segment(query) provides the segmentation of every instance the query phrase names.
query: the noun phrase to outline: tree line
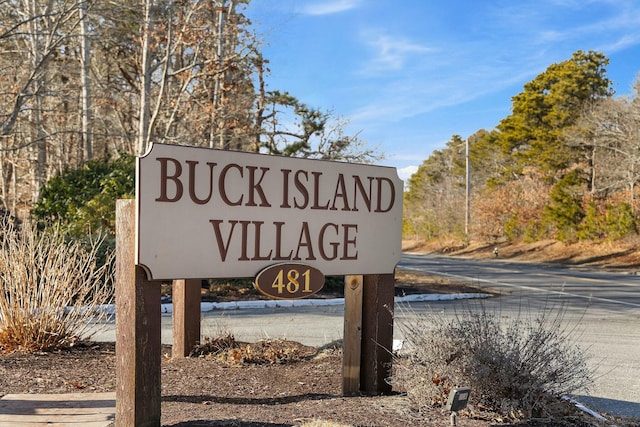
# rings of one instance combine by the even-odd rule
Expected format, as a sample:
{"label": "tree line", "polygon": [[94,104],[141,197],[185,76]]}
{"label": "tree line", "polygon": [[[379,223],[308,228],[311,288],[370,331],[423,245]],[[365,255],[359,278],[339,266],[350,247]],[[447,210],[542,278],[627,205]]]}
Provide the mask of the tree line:
{"label": "tree line", "polygon": [[330,112],[309,106],[283,89],[270,89],[265,81],[269,62],[261,53],[261,39],[244,13],[250,0],[175,1],[163,0],[121,0],[114,2],[99,0],[3,0],[0,4],[0,208],[24,218],[41,197],[47,182],[71,170],[86,167],[103,168],[102,162],[145,153],[151,142],[158,142],[316,158],[369,161],[379,156],[355,136],[344,134],[346,121]]}
{"label": "tree line", "polygon": [[[405,197],[404,236],[428,239],[453,238],[490,242],[509,241],[533,241],[549,238],[565,241],[619,239],[636,233],[639,207],[637,184],[640,178],[640,80],[636,80],[631,96],[615,97],[611,82],[607,77],[608,58],[603,53],[592,51],[577,51],[567,60],[550,65],[546,70],[524,85],[523,90],[512,98],[511,114],[503,118],[493,130],[480,129],[466,139],[454,134],[444,148],[433,153],[410,179]],[[469,224],[465,231],[465,209],[467,184],[470,188]],[[470,173],[468,185],[465,170],[468,160]],[[468,143],[468,157],[464,150]]]}

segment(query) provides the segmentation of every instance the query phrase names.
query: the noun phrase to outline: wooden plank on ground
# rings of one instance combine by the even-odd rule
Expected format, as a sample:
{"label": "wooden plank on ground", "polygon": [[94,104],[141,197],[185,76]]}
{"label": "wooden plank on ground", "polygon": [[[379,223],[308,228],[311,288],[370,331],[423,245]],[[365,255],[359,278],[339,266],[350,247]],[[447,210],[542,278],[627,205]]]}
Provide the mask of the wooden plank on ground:
{"label": "wooden plank on ground", "polygon": [[10,394],[3,396],[0,400],[0,427],[39,427],[44,426],[65,427],[69,426],[104,427],[110,426],[115,417],[115,392],[107,393],[78,393],[56,394]]}

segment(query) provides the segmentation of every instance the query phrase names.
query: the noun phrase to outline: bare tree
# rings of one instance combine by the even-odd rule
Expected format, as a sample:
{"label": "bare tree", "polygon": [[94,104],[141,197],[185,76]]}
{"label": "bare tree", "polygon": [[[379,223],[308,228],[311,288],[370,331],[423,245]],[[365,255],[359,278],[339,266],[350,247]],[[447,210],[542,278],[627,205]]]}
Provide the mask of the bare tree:
{"label": "bare tree", "polygon": [[[57,130],[49,128],[53,115],[49,113],[56,90],[56,79],[61,75],[55,71],[68,58],[66,49],[71,34],[78,25],[78,2],[62,0],[49,0],[45,2],[34,0],[11,0],[0,5],[0,15],[3,21],[3,25],[0,31],[0,48],[3,77],[0,81],[0,86],[3,100],[0,104],[0,150],[17,152],[26,149],[31,159],[17,158],[11,160],[11,167],[7,164],[3,165],[3,172],[10,171],[14,179],[19,169],[27,169],[32,176],[31,199],[37,198],[40,187],[48,177],[49,135]],[[8,178],[4,173],[2,179]],[[5,181],[2,187],[7,188]]]}
{"label": "bare tree", "polygon": [[628,192],[630,206],[636,207],[635,196],[637,184],[640,179],[640,106],[638,99],[640,83],[636,82],[634,95],[630,97],[609,98],[600,100],[583,111],[578,126],[565,135],[571,145],[583,147],[588,154],[587,163],[590,174],[591,194],[606,198],[611,192],[620,191]]}
{"label": "bare tree", "polygon": [[[278,144],[304,143],[288,153],[307,157],[351,160],[375,159],[375,150],[368,150],[358,137],[345,135],[346,121],[300,103],[276,106],[270,103],[272,95],[266,88],[267,61],[260,52],[260,41],[243,12],[250,0],[223,0],[178,2],[167,0],[121,0],[117,2],[100,2],[89,0],[0,0],[0,150],[0,194],[2,206],[26,212],[39,195],[41,186],[50,176],[95,158],[111,157],[120,152],[142,155],[152,141],[226,149],[276,152],[284,148]],[[292,110],[302,120],[303,126],[294,130],[284,126]]]}

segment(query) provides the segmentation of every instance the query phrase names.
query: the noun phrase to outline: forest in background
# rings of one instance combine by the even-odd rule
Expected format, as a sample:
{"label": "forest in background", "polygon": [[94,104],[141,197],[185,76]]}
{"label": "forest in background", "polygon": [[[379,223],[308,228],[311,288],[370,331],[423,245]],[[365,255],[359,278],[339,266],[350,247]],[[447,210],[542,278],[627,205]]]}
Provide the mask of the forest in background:
{"label": "forest in background", "polygon": [[[344,134],[347,120],[306,104],[282,88],[268,88],[269,61],[261,53],[261,38],[243,12],[250,4],[250,0],[215,0],[207,2],[179,2],[164,0],[121,0],[117,2],[75,0],[7,0],[0,3],[0,209],[17,217],[65,223],[71,233],[78,236],[101,229],[113,231],[115,198],[133,196],[133,156],[145,153],[152,141],[291,156],[363,162],[376,161],[381,155],[354,135]],[[511,113],[492,130],[481,129],[466,139],[454,134],[444,148],[433,153],[409,180],[404,202],[404,237],[427,240],[444,239],[490,242],[534,241],[551,238],[565,242],[614,240],[637,234],[638,210],[637,183],[640,172],[640,82],[636,82],[631,97],[615,97],[607,73],[608,59],[602,53],[577,51],[567,60],[550,66],[513,97]]]}
{"label": "forest in background", "polygon": [[158,0],[6,0],[0,2],[0,182],[0,209],[24,220],[36,205],[37,219],[46,218],[69,223],[87,216],[98,216],[98,221],[87,221],[93,228],[112,224],[114,198],[133,194],[132,162],[128,157],[145,153],[151,142],[191,145],[302,157],[367,162],[377,159],[380,155],[367,147],[357,136],[344,134],[347,120],[306,104],[282,88],[270,89],[265,82],[269,61],[261,54],[261,39],[244,13],[250,0],[216,0],[201,2]]}
{"label": "forest in background", "polygon": [[464,245],[473,242],[531,242],[546,239],[554,239],[562,242],[619,240],[638,233],[639,205],[637,183],[640,177],[640,80],[636,80],[631,97],[615,97],[607,72],[608,58],[600,52],[578,50],[566,61],[549,65],[546,70],[524,85],[522,92],[512,97],[511,113],[492,130],[480,129],[466,139],[454,134],[443,149],[434,151],[409,180],[404,199],[403,235],[406,239],[456,241]]}

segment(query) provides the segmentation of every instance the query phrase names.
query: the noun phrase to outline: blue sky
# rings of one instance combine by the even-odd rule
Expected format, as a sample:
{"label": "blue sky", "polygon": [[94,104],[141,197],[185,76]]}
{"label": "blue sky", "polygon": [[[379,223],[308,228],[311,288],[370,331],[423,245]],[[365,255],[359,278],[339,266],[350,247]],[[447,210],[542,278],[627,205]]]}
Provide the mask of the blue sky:
{"label": "blue sky", "polygon": [[351,121],[346,132],[353,134],[358,132],[361,139],[386,154],[380,164],[397,167],[403,180],[435,150],[443,148],[454,133],[466,138],[480,129],[491,129],[510,113],[511,97],[519,93],[525,84],[552,64],[568,59],[577,50],[603,52],[610,60],[608,73],[617,95],[629,94],[640,69],[640,0],[288,0],[252,0],[245,12],[264,40],[263,53],[270,62],[269,89],[287,91],[309,105],[328,110]]}

